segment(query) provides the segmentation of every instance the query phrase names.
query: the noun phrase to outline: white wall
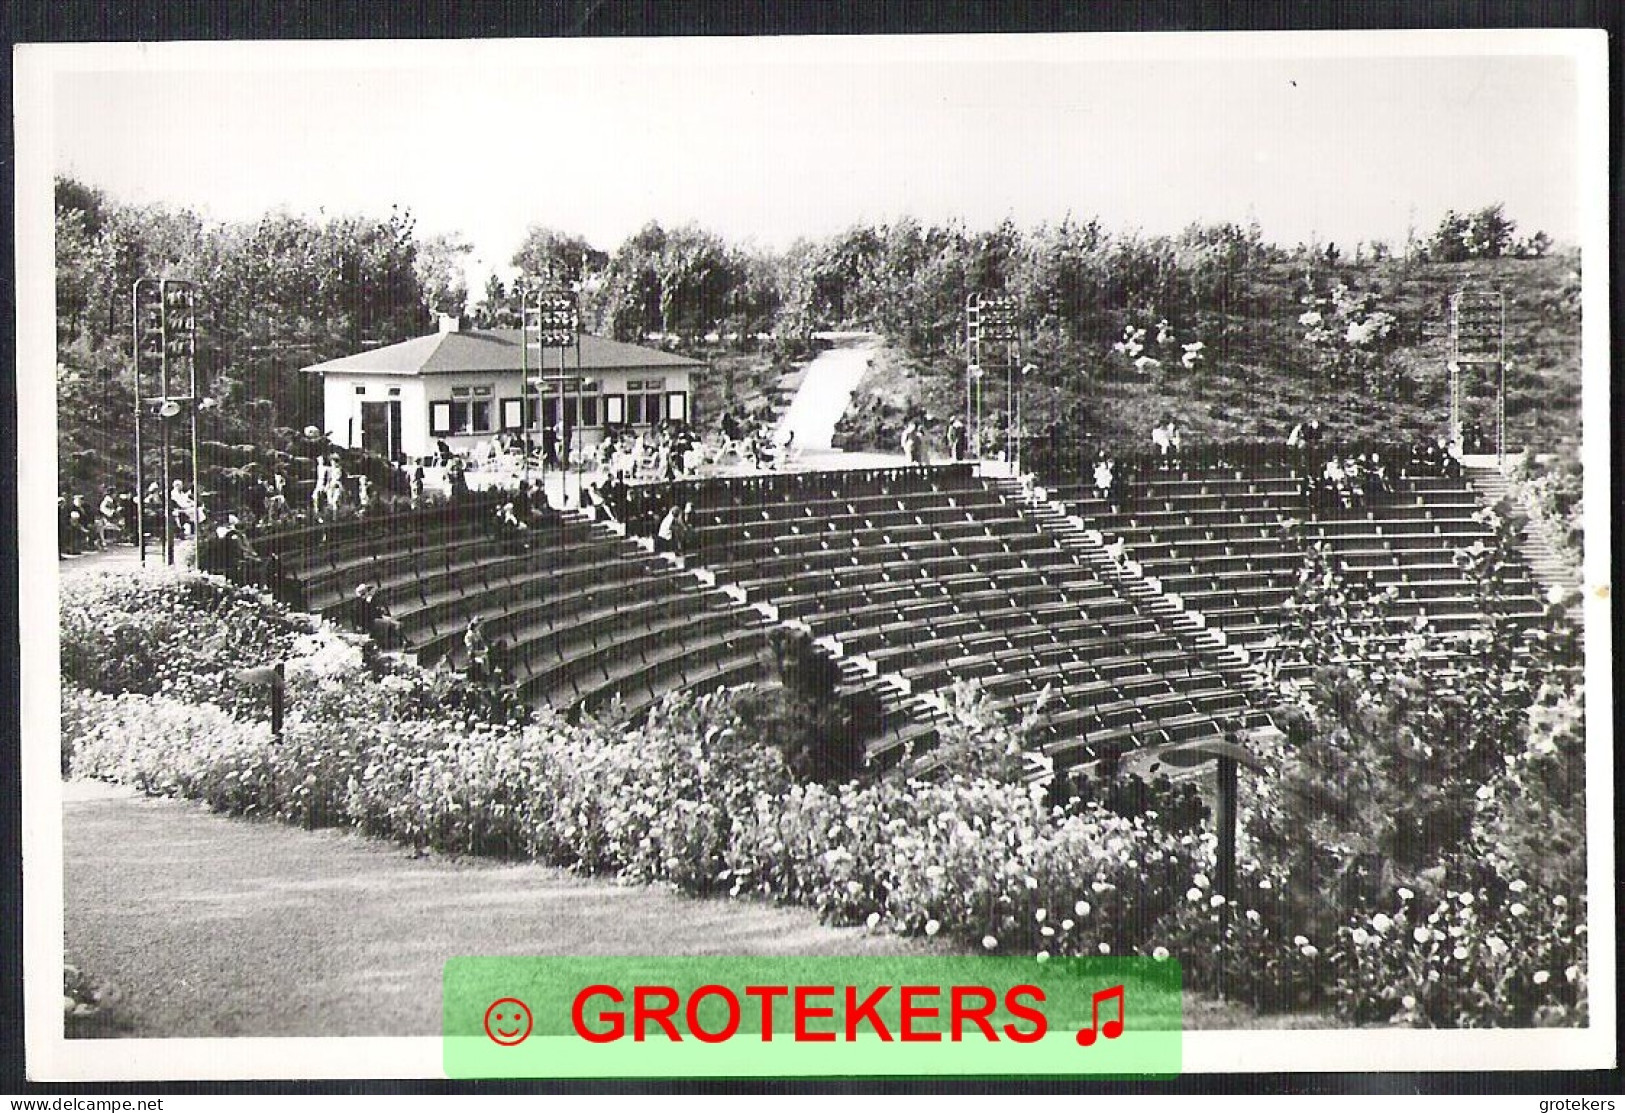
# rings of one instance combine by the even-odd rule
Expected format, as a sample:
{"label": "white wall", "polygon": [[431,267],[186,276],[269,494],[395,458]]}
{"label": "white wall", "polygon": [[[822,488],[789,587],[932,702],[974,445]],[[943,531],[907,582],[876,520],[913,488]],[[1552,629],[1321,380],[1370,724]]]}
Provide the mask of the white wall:
{"label": "white wall", "polygon": [[[362,375],[339,373],[324,374],[324,428],[335,444],[344,447],[359,447],[361,438],[361,402],[400,401],[402,414],[402,449],[409,457],[433,452],[433,439],[428,437],[428,409],[423,395],[424,381],[412,376]],[[358,386],[366,388],[364,396],[355,393]],[[390,395],[391,388],[400,390],[399,395]]]}
{"label": "white wall", "polygon": [[[500,428],[502,399],[520,396],[521,384],[518,372],[450,374],[423,376],[345,373],[324,374],[324,427],[337,446],[358,447],[361,437],[361,402],[366,401],[388,401],[397,396],[402,405],[402,452],[411,457],[434,454],[436,438],[431,434],[430,402],[450,400],[453,387],[493,385],[493,425]],[[689,418],[693,419],[690,374],[684,370],[664,368],[645,370],[616,370],[589,374],[600,382],[599,398],[607,394],[625,394],[628,379],[664,378],[664,392],[689,391]],[[444,438],[455,448],[465,450],[497,434],[497,427],[492,432]],[[602,430],[584,430],[586,443],[596,443]],[[401,394],[391,397],[389,388],[399,388]],[[356,386],[365,387],[365,395],[356,395]]]}

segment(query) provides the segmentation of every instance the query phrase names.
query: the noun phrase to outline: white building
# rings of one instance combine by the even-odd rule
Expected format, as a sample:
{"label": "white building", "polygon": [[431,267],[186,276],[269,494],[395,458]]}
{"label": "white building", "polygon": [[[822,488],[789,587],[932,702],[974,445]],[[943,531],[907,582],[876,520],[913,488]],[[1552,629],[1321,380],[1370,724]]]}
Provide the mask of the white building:
{"label": "white building", "polygon": [[523,350],[520,329],[460,329],[453,318],[445,318],[438,333],[303,368],[323,376],[325,430],[338,446],[362,448],[392,457],[432,456],[440,439],[457,451],[470,451],[499,433],[529,431],[538,444],[546,430],[561,422],[573,450],[597,444],[611,425],[637,431],[664,421],[689,421],[690,377],[706,365],[668,352],[583,334],[578,347]]}

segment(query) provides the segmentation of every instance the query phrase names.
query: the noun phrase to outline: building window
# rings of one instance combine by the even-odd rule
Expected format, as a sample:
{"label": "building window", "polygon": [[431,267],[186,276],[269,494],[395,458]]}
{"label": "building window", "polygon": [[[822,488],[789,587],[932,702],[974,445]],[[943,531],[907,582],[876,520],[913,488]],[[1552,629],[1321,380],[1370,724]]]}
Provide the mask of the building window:
{"label": "building window", "polygon": [[490,432],[492,428],[494,397],[494,388],[490,386],[452,387],[448,433],[462,435]]}
{"label": "building window", "polygon": [[366,387],[363,385],[357,385],[354,389],[355,394],[359,396],[366,394]]}
{"label": "building window", "polygon": [[580,424],[585,427],[597,427],[599,423],[599,398],[591,396],[585,396],[580,399]]}
{"label": "building window", "polygon": [[627,423],[633,425],[654,425],[660,422],[664,416],[664,378],[630,380],[627,384],[628,393],[626,397]]}
{"label": "building window", "polygon": [[388,390],[388,397],[401,397],[401,387],[390,387]]}
{"label": "building window", "polygon": [[445,401],[437,401],[430,404],[430,423],[432,436],[440,436],[449,435],[452,431],[452,403]]}

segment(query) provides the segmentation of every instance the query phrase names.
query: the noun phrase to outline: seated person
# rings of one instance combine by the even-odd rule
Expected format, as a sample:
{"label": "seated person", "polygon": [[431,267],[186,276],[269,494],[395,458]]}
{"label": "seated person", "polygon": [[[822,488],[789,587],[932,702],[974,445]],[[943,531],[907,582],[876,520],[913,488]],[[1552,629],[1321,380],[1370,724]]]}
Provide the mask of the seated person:
{"label": "seated person", "polygon": [[401,645],[401,627],[399,621],[390,614],[386,605],[376,597],[376,586],[369,583],[363,583],[357,586],[354,608],[354,618],[356,627],[373,638],[381,649],[393,649]]}
{"label": "seated person", "polygon": [[506,540],[522,542],[527,540],[530,526],[519,515],[515,501],[510,500],[503,503],[496,511],[495,519],[498,536]]}
{"label": "seated person", "polygon": [[491,674],[491,649],[484,631],[484,616],[476,614],[470,618],[463,640],[467,658],[466,674],[469,682],[485,684]]}

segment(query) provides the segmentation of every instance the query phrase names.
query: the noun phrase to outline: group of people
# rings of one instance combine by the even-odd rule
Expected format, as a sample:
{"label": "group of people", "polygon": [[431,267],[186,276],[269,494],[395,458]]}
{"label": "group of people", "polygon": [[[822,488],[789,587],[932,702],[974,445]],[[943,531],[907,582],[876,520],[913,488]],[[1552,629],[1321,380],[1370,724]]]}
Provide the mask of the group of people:
{"label": "group of people", "polygon": [[1313,509],[1352,509],[1364,507],[1385,499],[1393,490],[1387,466],[1381,455],[1374,451],[1363,454],[1332,454],[1327,457],[1318,471],[1312,468],[1305,469],[1300,476],[1300,494],[1307,506]]}
{"label": "group of people", "polygon": [[494,530],[497,537],[522,550],[530,550],[533,531],[555,517],[556,513],[548,500],[543,483],[539,478],[520,483],[513,497],[498,504],[493,514]]}
{"label": "group of people", "polygon": [[208,512],[182,480],[175,479],[167,494],[157,480],[148,484],[138,506],[135,493],[105,488],[95,506],[83,493],[65,493],[58,496],[59,556],[70,556],[105,551],[115,544],[136,542],[145,517],[145,528],[150,536],[162,536],[166,517],[175,538],[192,538],[195,525],[208,519]]}
{"label": "group of people", "polygon": [[1152,430],[1151,437],[1154,451],[1164,468],[1174,466],[1179,459],[1183,445],[1183,433],[1177,420],[1171,412],[1165,411],[1162,417]]}
{"label": "group of people", "polygon": [[928,414],[922,419],[912,415],[907,418],[901,432],[901,448],[906,461],[910,464],[923,466],[929,463],[928,445],[925,427],[931,420]]}
{"label": "group of people", "polygon": [[113,542],[135,538],[137,510],[134,495],[107,490],[94,508],[84,494],[65,494],[58,497],[59,554],[66,556],[107,549]]}

